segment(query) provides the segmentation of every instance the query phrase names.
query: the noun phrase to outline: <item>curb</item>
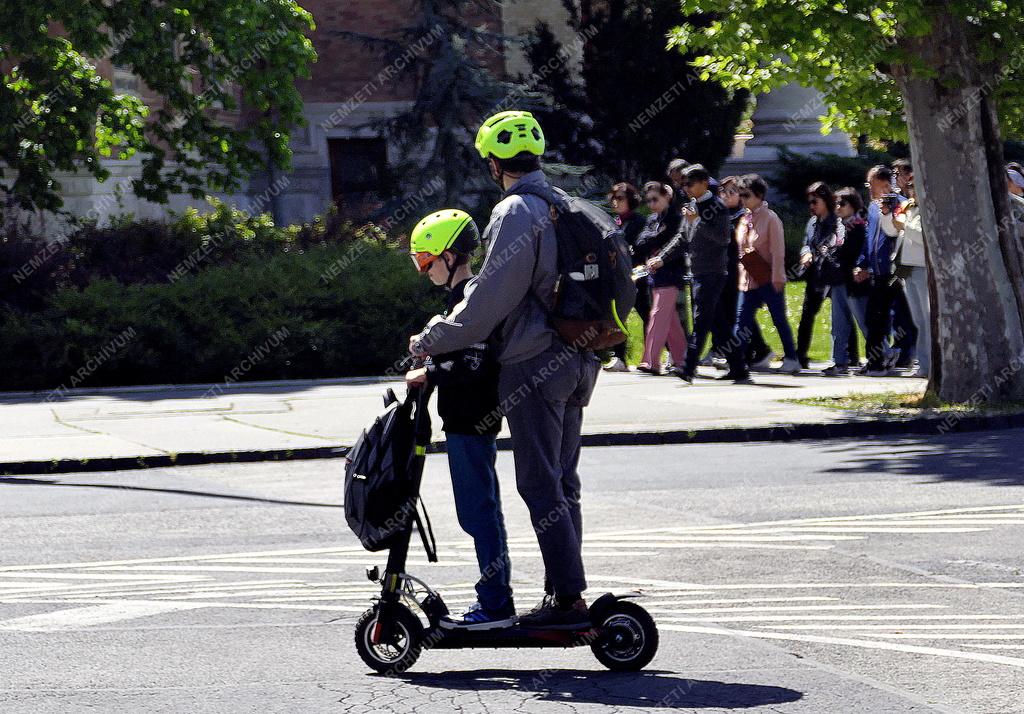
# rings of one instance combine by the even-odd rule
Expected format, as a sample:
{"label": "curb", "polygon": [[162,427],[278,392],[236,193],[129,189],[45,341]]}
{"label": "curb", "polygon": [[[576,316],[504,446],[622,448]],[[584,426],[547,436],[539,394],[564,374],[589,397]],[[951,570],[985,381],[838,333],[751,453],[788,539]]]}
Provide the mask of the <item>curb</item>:
{"label": "curb", "polygon": [[[812,440],[918,434],[938,434],[1024,428],[1024,412],[1014,414],[958,417],[952,414],[942,418],[929,417],[883,420],[855,420],[830,423],[807,423],[761,427],[730,427],[695,430],[675,430],[644,432],[625,432],[582,435],[583,446],[643,446]],[[339,458],[347,454],[348,446],[325,446],[300,448],[219,452],[188,452],[170,455],[127,457],[112,457],[0,463],[0,475],[13,476],[136,470],[181,466],[288,461]],[[438,440],[430,445],[428,453],[444,453],[446,443]],[[497,443],[499,450],[511,451],[511,439],[502,437]]]}

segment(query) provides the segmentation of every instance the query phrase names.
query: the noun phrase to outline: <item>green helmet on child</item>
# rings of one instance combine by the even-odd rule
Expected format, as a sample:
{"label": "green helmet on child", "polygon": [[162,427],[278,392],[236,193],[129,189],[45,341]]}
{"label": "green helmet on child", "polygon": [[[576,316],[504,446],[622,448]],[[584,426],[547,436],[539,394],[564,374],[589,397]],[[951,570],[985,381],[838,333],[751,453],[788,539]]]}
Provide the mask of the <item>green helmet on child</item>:
{"label": "green helmet on child", "polygon": [[410,251],[413,261],[420,273],[424,273],[446,251],[450,251],[460,256],[469,256],[478,246],[480,242],[479,230],[470,215],[464,211],[456,209],[444,209],[424,217],[413,229],[410,241]]}

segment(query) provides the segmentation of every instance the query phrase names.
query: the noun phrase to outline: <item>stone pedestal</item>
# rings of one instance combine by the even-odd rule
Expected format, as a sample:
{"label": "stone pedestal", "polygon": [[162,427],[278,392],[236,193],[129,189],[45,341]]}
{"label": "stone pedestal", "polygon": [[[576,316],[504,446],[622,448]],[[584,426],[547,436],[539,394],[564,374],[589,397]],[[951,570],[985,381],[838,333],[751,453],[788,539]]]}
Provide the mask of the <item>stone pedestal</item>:
{"label": "stone pedestal", "polygon": [[825,106],[819,91],[793,83],[777,88],[766,94],[758,96],[756,109],[753,116],[753,135],[743,142],[739,136],[733,152],[720,170],[721,175],[755,173],[770,176],[777,167],[778,150],[783,147],[800,154],[810,154],[816,152],[853,156],[855,152],[850,138],[844,133],[836,131],[823,136],[819,116],[825,113]]}

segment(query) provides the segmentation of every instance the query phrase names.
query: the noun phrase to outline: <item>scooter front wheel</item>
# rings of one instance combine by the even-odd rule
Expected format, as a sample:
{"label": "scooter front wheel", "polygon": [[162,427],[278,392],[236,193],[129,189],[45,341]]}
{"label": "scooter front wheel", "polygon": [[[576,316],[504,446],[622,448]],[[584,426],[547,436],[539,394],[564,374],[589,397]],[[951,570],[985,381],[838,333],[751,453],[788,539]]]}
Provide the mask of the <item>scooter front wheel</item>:
{"label": "scooter front wheel", "polygon": [[393,609],[395,620],[392,627],[392,635],[387,642],[373,643],[373,635],[378,619],[378,614],[375,608],[367,611],[362,615],[356,625],[354,638],[357,651],[363,661],[372,669],[378,673],[391,675],[403,673],[416,662],[422,649],[424,640],[424,629],[418,617],[403,605],[395,605]]}
{"label": "scooter front wheel", "polygon": [[599,626],[600,636],[591,646],[593,653],[602,664],[613,671],[637,671],[649,664],[657,651],[659,640],[658,630],[653,619],[645,609],[634,603],[620,600],[605,613]]}

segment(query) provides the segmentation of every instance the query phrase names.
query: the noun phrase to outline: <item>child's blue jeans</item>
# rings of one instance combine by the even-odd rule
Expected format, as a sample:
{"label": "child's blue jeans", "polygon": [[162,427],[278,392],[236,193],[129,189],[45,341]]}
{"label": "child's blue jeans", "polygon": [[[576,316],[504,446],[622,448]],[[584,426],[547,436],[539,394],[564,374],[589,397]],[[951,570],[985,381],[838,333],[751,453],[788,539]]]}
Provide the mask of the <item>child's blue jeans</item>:
{"label": "child's blue jeans", "polygon": [[501,612],[511,606],[511,567],[508,554],[507,535],[502,512],[499,487],[495,466],[496,456],[496,438],[492,435],[471,435],[446,433],[447,451],[458,520],[463,530],[473,538],[481,576],[476,588],[480,604],[489,612]]}

